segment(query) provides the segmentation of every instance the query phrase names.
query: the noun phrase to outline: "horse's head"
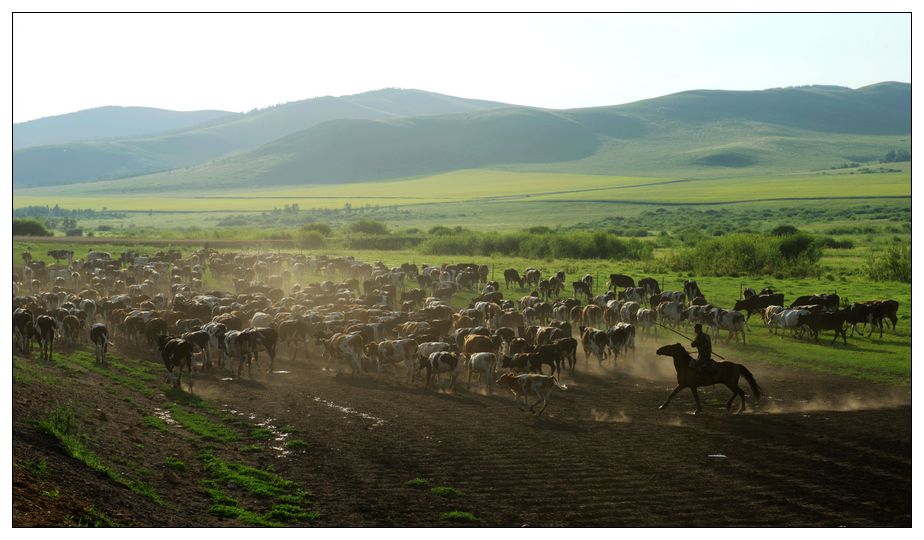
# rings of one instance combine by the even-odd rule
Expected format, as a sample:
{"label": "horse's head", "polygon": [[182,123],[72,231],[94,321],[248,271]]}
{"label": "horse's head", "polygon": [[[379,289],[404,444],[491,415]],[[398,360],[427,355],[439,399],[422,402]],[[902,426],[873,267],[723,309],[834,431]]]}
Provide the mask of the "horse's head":
{"label": "horse's head", "polygon": [[674,344],[666,345],[659,348],[656,352],[657,355],[675,357],[681,354],[688,353],[680,343],[676,343]]}

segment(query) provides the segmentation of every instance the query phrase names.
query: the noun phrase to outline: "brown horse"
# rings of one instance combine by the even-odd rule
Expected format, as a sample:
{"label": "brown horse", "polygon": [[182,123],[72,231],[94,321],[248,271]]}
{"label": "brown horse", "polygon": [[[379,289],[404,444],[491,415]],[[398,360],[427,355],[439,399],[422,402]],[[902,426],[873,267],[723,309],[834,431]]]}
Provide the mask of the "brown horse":
{"label": "brown horse", "polygon": [[741,403],[738,413],[746,409],[745,393],[738,385],[739,377],[743,375],[752,389],[755,399],[759,399],[761,390],[750,371],[742,365],[726,361],[718,363],[718,370],[707,373],[702,373],[690,367],[690,363],[693,358],[680,343],[660,347],[655,353],[662,356],[671,356],[674,361],[674,366],[677,373],[678,385],[659,408],[664,409],[675,395],[685,388],[690,388],[696,403],[695,414],[702,410],[696,388],[702,386],[709,386],[717,384],[725,384],[733,393],[726,405],[727,409],[731,409],[732,404],[737,396],[741,396]]}

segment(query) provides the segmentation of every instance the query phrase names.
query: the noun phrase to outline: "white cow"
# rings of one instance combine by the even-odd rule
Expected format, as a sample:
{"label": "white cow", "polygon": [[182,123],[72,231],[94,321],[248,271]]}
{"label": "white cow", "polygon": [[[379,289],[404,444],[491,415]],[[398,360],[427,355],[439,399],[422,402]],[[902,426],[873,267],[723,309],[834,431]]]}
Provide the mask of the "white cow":
{"label": "white cow", "polygon": [[470,390],[472,375],[474,373],[478,373],[480,378],[484,381],[489,395],[491,394],[496,370],[497,358],[494,353],[486,352],[472,354],[464,363],[468,369],[468,387]]}

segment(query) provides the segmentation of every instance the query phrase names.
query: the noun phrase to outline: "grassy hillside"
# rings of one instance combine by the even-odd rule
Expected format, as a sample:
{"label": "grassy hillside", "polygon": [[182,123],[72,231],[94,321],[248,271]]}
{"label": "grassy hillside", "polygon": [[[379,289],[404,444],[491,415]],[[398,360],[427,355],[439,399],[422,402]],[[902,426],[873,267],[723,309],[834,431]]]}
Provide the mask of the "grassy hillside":
{"label": "grassy hillside", "polygon": [[210,110],[185,112],[143,107],[128,107],[106,106],[33,120],[13,125],[13,150],[34,146],[50,145],[72,142],[148,135],[188,128],[219,119],[227,119],[237,115],[226,111]]}
{"label": "grassy hillside", "polygon": [[[229,187],[338,183],[428,175],[461,169],[496,168],[508,170],[616,175],[698,177],[743,176],[821,170],[847,162],[875,161],[891,149],[910,149],[910,84],[883,83],[859,89],[817,86],[757,91],[689,91],[621,106],[555,111],[521,107],[498,108],[501,104],[468,100],[417,91],[387,90],[339,98],[325,97],[273,107],[164,137],[24,150],[15,153],[14,184],[17,188],[133,176],[165,169],[171,172],[112,185],[114,190],[145,191],[153,185]],[[216,159],[188,169],[178,169]]]}
{"label": "grassy hillside", "polygon": [[848,162],[875,161],[891,149],[909,148],[907,85],[886,83],[857,90],[831,87],[812,87],[748,92],[693,91],[623,106],[559,111],[524,108],[511,108],[450,115],[383,120],[345,120],[326,122],[250,150],[204,165],[114,184],[112,188],[127,192],[144,192],[157,185],[176,188],[267,186],[355,182],[427,175],[463,169],[491,168],[525,172],[549,172],[689,178],[740,177],[822,170]]}
{"label": "grassy hillside", "polygon": [[23,149],[14,152],[14,184],[17,188],[52,185],[134,176],[203,163],[235,151],[260,145],[329,120],[348,118],[357,119],[385,119],[412,116],[466,112],[508,106],[500,103],[459,98],[415,90],[386,89],[351,96],[335,97],[329,96],[288,103],[216,120],[206,124],[154,137],[130,138],[102,142],[65,144]]}

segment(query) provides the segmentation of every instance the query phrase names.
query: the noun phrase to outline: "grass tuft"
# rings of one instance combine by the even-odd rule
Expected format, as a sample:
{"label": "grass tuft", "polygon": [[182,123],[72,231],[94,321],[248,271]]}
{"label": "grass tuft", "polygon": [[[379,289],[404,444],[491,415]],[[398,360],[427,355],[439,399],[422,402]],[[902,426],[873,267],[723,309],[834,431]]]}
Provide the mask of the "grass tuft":
{"label": "grass tuft", "polygon": [[429,486],[430,481],[427,479],[419,477],[413,479],[406,482],[405,485],[408,487],[425,487]]}
{"label": "grass tuft", "polygon": [[185,463],[181,460],[173,456],[168,456],[165,460],[165,465],[170,468],[179,471],[186,471],[187,467]]}
{"label": "grass tuft", "polygon": [[465,511],[461,511],[455,510],[456,511],[444,512],[440,513],[440,519],[450,521],[473,522],[480,521],[480,518],[469,512]]}
{"label": "grass tuft", "polygon": [[230,442],[238,439],[238,435],[233,431],[223,425],[213,422],[205,417],[196,413],[188,411],[177,405],[172,405],[170,409],[173,418],[184,427],[205,440],[221,442]]}
{"label": "grass tuft", "polygon": [[444,486],[438,486],[431,488],[430,492],[438,496],[449,497],[456,497],[464,495],[462,491],[452,487]]}

